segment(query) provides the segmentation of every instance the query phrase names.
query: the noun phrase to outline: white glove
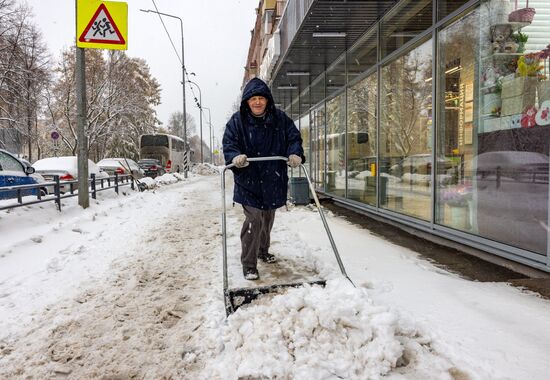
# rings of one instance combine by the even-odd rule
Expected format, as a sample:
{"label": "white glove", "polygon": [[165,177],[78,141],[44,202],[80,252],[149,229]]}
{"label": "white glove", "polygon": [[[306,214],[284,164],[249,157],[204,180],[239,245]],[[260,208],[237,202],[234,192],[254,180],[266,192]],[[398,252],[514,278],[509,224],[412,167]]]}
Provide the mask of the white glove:
{"label": "white glove", "polygon": [[291,168],[295,168],[299,166],[302,162],[302,159],[298,155],[292,154],[288,157],[288,164]]}
{"label": "white glove", "polygon": [[245,154],[241,154],[236,156],[232,159],[232,163],[238,168],[243,168],[249,165],[249,162],[247,161],[247,157]]}

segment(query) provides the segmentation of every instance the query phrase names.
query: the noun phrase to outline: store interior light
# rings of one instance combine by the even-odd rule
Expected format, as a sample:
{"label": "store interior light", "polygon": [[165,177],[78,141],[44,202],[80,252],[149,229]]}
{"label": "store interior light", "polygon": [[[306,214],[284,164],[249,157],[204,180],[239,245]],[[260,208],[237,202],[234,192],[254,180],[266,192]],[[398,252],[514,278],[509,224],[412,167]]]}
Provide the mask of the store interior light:
{"label": "store interior light", "polygon": [[[462,70],[462,66],[458,65],[458,66],[453,67],[445,71],[445,74],[452,74],[454,73]],[[433,80],[432,79],[431,77],[426,79],[425,80],[426,84],[427,83]]]}
{"label": "store interior light", "polygon": [[445,71],[445,74],[451,74],[456,72],[462,70],[462,68],[460,65],[449,69]]}
{"label": "store interior light", "polygon": [[293,71],[290,71],[285,74],[288,76],[309,76],[310,74],[310,72],[301,71],[297,71],[291,72]]}
{"label": "store interior light", "polygon": [[348,35],[344,32],[314,32],[313,34],[312,32],[312,37],[321,38],[340,38],[345,37]]}

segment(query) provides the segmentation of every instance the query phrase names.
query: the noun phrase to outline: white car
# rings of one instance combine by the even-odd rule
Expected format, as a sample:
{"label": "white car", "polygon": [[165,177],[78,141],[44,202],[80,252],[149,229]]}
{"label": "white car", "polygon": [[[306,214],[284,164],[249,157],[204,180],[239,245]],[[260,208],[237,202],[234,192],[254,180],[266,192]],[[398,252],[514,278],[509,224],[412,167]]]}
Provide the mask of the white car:
{"label": "white car", "polygon": [[[60,181],[76,181],[78,178],[78,158],[75,156],[67,156],[63,157],[54,157],[46,158],[36,161],[32,166],[36,172],[42,175],[47,182],[53,181],[55,174],[59,176]],[[107,178],[108,174],[100,170],[100,168],[92,161],[88,158],[88,178],[91,178],[91,174],[95,174],[96,179]],[[63,193],[70,190],[70,184],[64,184],[60,186],[60,191]],[[77,185],[73,184],[73,190],[77,190]],[[48,192],[52,192],[50,188]]]}
{"label": "white car", "polygon": [[135,161],[131,159],[123,158],[105,158],[96,163],[100,168],[107,173],[112,176],[116,173],[120,175],[131,174],[135,178],[139,179],[144,177],[145,173]]}

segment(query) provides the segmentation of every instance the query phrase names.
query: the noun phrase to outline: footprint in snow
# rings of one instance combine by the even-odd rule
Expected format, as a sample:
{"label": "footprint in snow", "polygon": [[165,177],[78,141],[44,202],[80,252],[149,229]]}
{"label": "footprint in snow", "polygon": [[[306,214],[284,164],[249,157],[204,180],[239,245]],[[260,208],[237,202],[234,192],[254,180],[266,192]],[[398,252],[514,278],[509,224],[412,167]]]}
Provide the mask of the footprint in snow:
{"label": "footprint in snow", "polygon": [[63,268],[62,264],[59,259],[55,258],[54,258],[50,260],[47,265],[47,272],[52,273],[61,271]]}
{"label": "footprint in snow", "polygon": [[72,254],[77,255],[84,253],[86,251],[86,247],[82,245],[80,246],[76,249],[71,252]]}

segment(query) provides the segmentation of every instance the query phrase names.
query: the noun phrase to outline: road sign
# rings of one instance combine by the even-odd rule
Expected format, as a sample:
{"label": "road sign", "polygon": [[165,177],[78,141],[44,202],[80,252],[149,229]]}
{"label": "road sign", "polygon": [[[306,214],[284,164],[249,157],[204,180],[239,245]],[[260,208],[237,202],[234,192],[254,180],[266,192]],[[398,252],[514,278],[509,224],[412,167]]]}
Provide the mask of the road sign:
{"label": "road sign", "polygon": [[123,50],[127,50],[127,21],[128,7],[127,3],[106,1],[104,2],[93,0],[78,0],[77,15],[77,47],[84,48],[93,48]]}
{"label": "road sign", "polygon": [[52,131],[51,133],[51,137],[54,141],[58,139],[60,136],[60,134],[56,131]]}

